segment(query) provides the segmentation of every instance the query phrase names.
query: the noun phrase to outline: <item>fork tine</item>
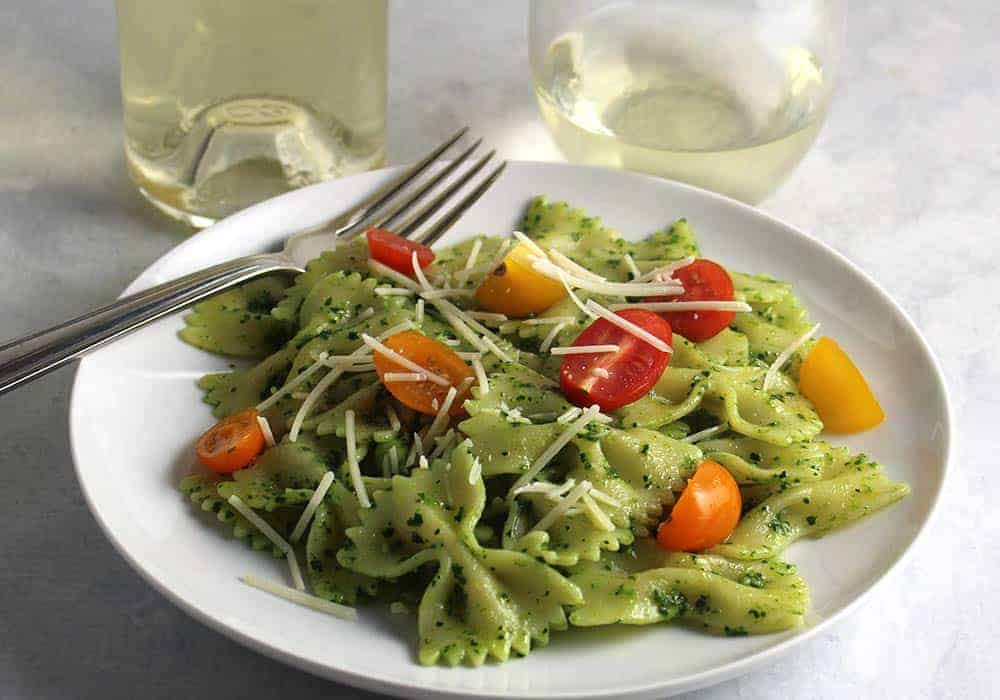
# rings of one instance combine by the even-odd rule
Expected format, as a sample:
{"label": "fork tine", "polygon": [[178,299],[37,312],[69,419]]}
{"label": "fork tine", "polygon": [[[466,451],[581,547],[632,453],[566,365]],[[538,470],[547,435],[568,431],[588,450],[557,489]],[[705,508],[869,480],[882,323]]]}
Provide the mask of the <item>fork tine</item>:
{"label": "fork tine", "polygon": [[455,171],[482,143],[484,139],[480,138],[439,172],[425,182],[411,195],[398,205],[368,225],[381,228],[388,227],[395,221],[408,211],[429,191]]}
{"label": "fork tine", "polygon": [[412,239],[428,246],[432,245],[470,208],[475,204],[496,181],[507,166],[507,161],[503,161],[500,165],[493,170],[477,187],[468,194],[443,216],[426,232],[413,236]]}
{"label": "fork tine", "polygon": [[495,149],[485,154],[479,159],[467,170],[431,201],[414,214],[398,227],[397,234],[406,237],[412,237],[420,226],[441,210],[445,203],[460,189],[470,182],[496,154]]}
{"label": "fork tine", "polygon": [[370,217],[394,196],[428,168],[437,158],[466,134],[469,129],[466,125],[443,143],[434,149],[396,178],[365,200],[346,215],[336,220],[334,234],[346,238],[352,238],[362,230],[359,224]]}

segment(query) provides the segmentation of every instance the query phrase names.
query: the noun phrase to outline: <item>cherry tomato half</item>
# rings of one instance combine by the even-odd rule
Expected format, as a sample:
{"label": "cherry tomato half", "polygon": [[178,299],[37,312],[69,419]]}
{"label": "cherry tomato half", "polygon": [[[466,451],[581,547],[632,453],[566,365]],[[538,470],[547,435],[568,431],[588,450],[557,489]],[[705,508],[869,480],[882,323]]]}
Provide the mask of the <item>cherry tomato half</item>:
{"label": "cherry tomato half", "polygon": [[[685,290],[681,296],[651,298],[646,301],[730,301],[734,299],[734,287],[731,277],[723,267],[708,259],[697,259],[693,263],[675,271],[672,277],[682,282]],[[704,311],[665,312],[662,314],[670,323],[674,331],[693,342],[702,342],[713,337],[729,325],[735,317],[734,311]]]}
{"label": "cherry tomato half", "polygon": [[661,548],[671,551],[698,552],[719,544],[727,539],[739,521],[742,505],[742,498],[736,481],[724,467],[714,461],[704,461],[698,467],[674,506],[668,519],[661,523],[657,532],[657,542]]}
{"label": "cherry tomato half", "polygon": [[256,409],[250,408],[221,420],[201,436],[197,441],[195,446],[196,454],[200,462],[209,469],[218,473],[229,473],[249,466],[264,449],[265,439],[257,419],[259,414]]}
{"label": "cherry tomato half", "polygon": [[[599,405],[604,412],[632,403],[647,394],[659,379],[669,362],[670,354],[662,351],[605,319],[601,318],[595,321],[578,336],[572,345],[577,346],[612,344],[620,346],[617,352],[566,355],[560,371],[561,390],[568,400],[578,406]],[[639,326],[670,345],[672,341],[671,325],[657,314],[641,309],[626,309],[615,313],[623,318]]]}
{"label": "cherry tomato half", "polygon": [[476,292],[476,298],[480,306],[487,311],[501,313],[513,318],[522,318],[545,310],[568,295],[563,284],[546,277],[532,268],[531,258],[534,254],[528,246],[522,243],[516,246],[505,258],[503,263],[492,273],[486,277]]}
{"label": "cherry tomato half", "polygon": [[435,253],[428,247],[421,244],[401,237],[387,230],[371,228],[366,233],[370,254],[372,258],[400,273],[413,277],[412,254],[416,251],[419,267],[424,268],[431,264],[435,258]]}
{"label": "cherry tomato half", "polygon": [[[472,378],[474,374],[467,364],[453,351],[443,344],[415,331],[404,331],[388,337],[383,343],[390,349],[426,369],[445,378],[458,390],[466,378]],[[429,415],[436,415],[450,388],[430,381],[385,381],[385,375],[390,372],[410,373],[414,371],[377,352],[373,356],[376,372],[390,393],[403,404],[419,412]],[[470,394],[467,388],[463,393],[455,398],[449,412],[452,416],[462,414],[463,404]]]}

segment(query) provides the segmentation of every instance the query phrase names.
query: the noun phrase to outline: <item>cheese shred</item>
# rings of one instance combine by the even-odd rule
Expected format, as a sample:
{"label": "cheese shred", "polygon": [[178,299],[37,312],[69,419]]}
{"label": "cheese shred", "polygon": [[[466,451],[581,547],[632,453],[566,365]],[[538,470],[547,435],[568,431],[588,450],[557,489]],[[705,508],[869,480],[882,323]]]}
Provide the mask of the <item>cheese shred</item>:
{"label": "cheese shred", "polygon": [[251,575],[240,576],[240,581],[250,586],[297,604],[343,619],[352,621],[357,620],[358,616],[355,608],[334,603],[293,588],[267,581]]}
{"label": "cheese shred", "polygon": [[360,505],[364,508],[370,508],[371,504],[360,470],[357,458],[355,415],[354,410],[346,410],[345,415],[345,437],[347,448],[347,464],[352,483]]}
{"label": "cheese shred", "polygon": [[319,505],[327,493],[335,478],[333,471],[327,471],[318,484],[290,536],[291,542],[296,543],[300,540]]}

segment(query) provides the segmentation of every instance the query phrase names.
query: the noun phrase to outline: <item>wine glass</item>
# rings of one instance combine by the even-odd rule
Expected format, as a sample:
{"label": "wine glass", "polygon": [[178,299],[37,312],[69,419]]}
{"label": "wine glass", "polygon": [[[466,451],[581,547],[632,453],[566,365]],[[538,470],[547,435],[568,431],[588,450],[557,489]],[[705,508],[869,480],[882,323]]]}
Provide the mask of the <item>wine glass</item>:
{"label": "wine glass", "polygon": [[636,170],[698,185],[751,203],[760,202],[783,182],[817,138],[829,108],[843,41],[844,11],[842,0],[636,0],[613,2],[606,0],[533,0],[530,7],[529,36],[532,72],[539,108],[558,146],[570,161]]}

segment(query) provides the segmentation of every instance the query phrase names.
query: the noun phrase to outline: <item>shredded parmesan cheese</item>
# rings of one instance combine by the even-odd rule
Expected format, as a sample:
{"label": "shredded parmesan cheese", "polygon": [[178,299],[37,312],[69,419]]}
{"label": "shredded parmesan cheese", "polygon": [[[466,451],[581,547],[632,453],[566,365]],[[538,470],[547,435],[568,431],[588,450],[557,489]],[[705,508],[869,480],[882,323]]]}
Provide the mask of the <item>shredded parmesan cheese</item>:
{"label": "shredded parmesan cheese", "polygon": [[404,463],[404,468],[409,468],[415,463],[417,455],[423,453],[423,447],[422,440],[419,433],[413,432],[413,441],[407,455],[407,459]]}
{"label": "shredded parmesan cheese", "polygon": [[649,282],[621,282],[597,281],[568,273],[562,268],[547,260],[537,257],[532,259],[532,268],[543,275],[557,281],[563,281],[567,286],[571,286],[599,294],[613,296],[677,295],[683,293],[683,288],[676,282],[665,283]]}
{"label": "shredded parmesan cheese", "polygon": [[471,485],[475,485],[482,477],[482,466],[478,457],[474,457],[472,465],[471,465],[468,477],[468,483]]}
{"label": "shredded parmesan cheese", "polygon": [[233,494],[228,498],[228,503],[246,519],[250,522],[276,546],[281,551],[287,554],[291,549],[290,545],[265,521],[255,512],[240,499],[237,495]]}
{"label": "shredded parmesan cheese", "polygon": [[540,352],[547,352],[558,337],[559,333],[569,324],[565,322],[561,322],[554,325],[553,327],[543,340],[539,348]]}
{"label": "shredded parmesan cheese", "polygon": [[539,325],[558,324],[562,323],[566,324],[574,322],[576,318],[572,316],[552,316],[554,317],[549,317],[529,319],[524,320],[522,324],[529,325]]}
{"label": "shredded parmesan cheese", "polygon": [[505,362],[512,362],[513,358],[504,351],[491,339],[484,334],[480,339],[482,342],[492,353]]}
{"label": "shredded parmesan cheese", "polygon": [[470,297],[474,295],[474,290],[456,289],[429,289],[420,293],[423,298],[430,301],[450,297]]}
{"label": "shredded parmesan cheese", "polygon": [[703,301],[676,301],[654,302],[642,302],[610,305],[609,308],[613,310],[636,308],[648,310],[654,312],[687,311],[708,311],[712,310],[740,312],[749,312],[753,309],[743,301],[717,301],[705,300]]}
{"label": "shredded parmesan cheese", "polygon": [[307,526],[321,502],[326,495],[335,478],[333,471],[327,471],[322,478],[313,493],[291,534],[290,538],[292,543],[297,543],[305,532]]}
{"label": "shredded parmesan cheese", "polygon": [[724,423],[694,433],[683,438],[683,442],[694,443],[704,440],[728,429],[728,424]]}
{"label": "shredded parmesan cheese", "polygon": [[412,290],[404,288],[390,287],[376,287],[374,290],[375,294],[382,296],[412,296],[415,292]]}
{"label": "shredded parmesan cheese", "polygon": [[531,530],[545,530],[553,524],[558,518],[562,516],[586,494],[590,487],[590,481],[583,481],[575,487],[541,519],[535,525]]}
{"label": "shredded parmesan cheese", "polygon": [[631,254],[625,254],[623,257],[629,270],[631,281],[639,281],[641,277],[641,273],[636,264]]}
{"label": "shredded parmesan cheese", "polygon": [[420,286],[407,276],[373,259],[369,258],[368,263],[370,269],[378,275],[392,280],[400,286],[416,292],[420,291]]}
{"label": "shredded parmesan cheese", "polygon": [[353,621],[357,619],[357,613],[355,608],[337,604],[292,588],[263,580],[251,575],[247,575],[240,578],[243,583],[289,601],[339,618]]}
{"label": "shredded parmesan cheese", "polygon": [[360,505],[364,508],[370,508],[371,504],[362,477],[357,459],[357,452],[355,422],[355,412],[348,409],[345,413],[345,437],[347,449],[347,464],[352,483]]}
{"label": "shredded parmesan cheese", "polygon": [[597,528],[604,531],[614,531],[614,525],[610,519],[598,506],[588,491],[582,495],[583,511]]}
{"label": "shredded parmesan cheese", "polygon": [[581,408],[575,406],[568,409],[556,419],[556,423],[565,424],[576,419],[582,412]]}
{"label": "shredded parmesan cheese", "polygon": [[689,256],[651,270],[640,277],[640,281],[655,280],[670,280],[673,272],[691,264],[696,260],[693,256]]}
{"label": "shredded parmesan cheese", "polygon": [[425,303],[422,298],[417,300],[416,305],[415,317],[415,321],[418,325],[423,323],[424,315],[424,311]]}
{"label": "shredded parmesan cheese", "polygon": [[483,363],[479,358],[473,358],[471,363],[481,390],[481,395],[485,395],[489,393],[489,385],[488,380]]}
{"label": "shredded parmesan cheese", "polygon": [[313,406],[327,389],[331,386],[345,373],[345,366],[341,366],[331,370],[325,375],[307,395],[295,416],[289,434],[289,441],[296,442],[300,432],[305,419],[307,417]]}
{"label": "shredded parmesan cheese", "polygon": [[274,447],[276,443],[275,439],[268,420],[265,416],[259,415],[257,417],[257,421],[263,435],[267,447]]}
{"label": "shredded parmesan cheese", "polygon": [[376,337],[377,340],[381,341],[398,333],[408,330],[414,330],[415,327],[412,321],[406,320],[385,330]]}
{"label": "shredded parmesan cheese", "polygon": [[483,242],[483,238],[477,238],[474,242],[464,266],[464,270],[469,270],[473,268],[475,264],[482,247]]}
{"label": "shredded parmesan cheese", "polygon": [[435,438],[436,446],[430,455],[432,459],[443,456],[452,445],[457,436],[454,429],[449,429],[447,433],[441,437]]}
{"label": "shredded parmesan cheese", "polygon": [[306,587],[302,575],[295,551],[291,549],[286,554],[286,558],[289,565],[291,577],[296,590],[304,592]]}
{"label": "shredded parmesan cheese", "polygon": [[651,345],[662,352],[671,353],[672,349],[669,345],[659,338],[637,325],[604,307],[591,299],[587,301],[586,307],[594,313]]}
{"label": "shredded parmesan cheese", "polygon": [[417,252],[414,250],[411,254],[411,265],[416,279],[422,289],[422,292],[431,291],[433,288],[426,276],[419,262]]}
{"label": "shredded parmesan cheese", "polygon": [[507,316],[503,314],[497,313],[478,311],[466,311],[467,315],[473,319],[487,322],[502,323],[509,320]]}
{"label": "shredded parmesan cheese", "polygon": [[505,239],[501,244],[497,252],[486,271],[486,275],[492,274],[503,262],[512,244],[511,240]]}
{"label": "shredded parmesan cheese", "polygon": [[566,444],[590,423],[594,420],[599,411],[599,406],[593,405],[583,411],[581,416],[567,426],[566,430],[554,440],[512,486],[508,499],[512,498],[514,490],[522,485],[530,482],[558,453]]}
{"label": "shredded parmesan cheese", "polygon": [[769,391],[770,387],[777,378],[778,373],[784,365],[789,361],[796,351],[806,343],[820,329],[820,324],[816,323],[811,329],[804,333],[783,350],[768,369],[764,377],[763,386],[763,391]]}
{"label": "shredded parmesan cheese", "polygon": [[596,282],[607,282],[606,278],[589,270],[575,262],[567,256],[555,249],[549,249],[548,254],[551,259],[557,265],[573,275]]}
{"label": "shredded parmesan cheese", "polygon": [[274,404],[285,394],[291,392],[291,390],[303,383],[318,370],[325,366],[325,362],[328,356],[327,352],[321,352],[316,361],[292,380],[288,382],[266,399],[258,404],[256,408],[259,412],[264,410]]}
{"label": "shredded parmesan cheese", "polygon": [[536,243],[523,233],[519,231],[513,231],[512,236],[527,247],[536,255],[543,257],[545,257],[545,252]]}
{"label": "shredded parmesan cheese", "polygon": [[[449,389],[447,394],[427,432],[422,439],[424,443],[429,443],[440,434],[450,418],[449,413],[453,403],[458,394],[456,388],[452,386]],[[423,453],[423,448],[420,453]]]}
{"label": "shredded parmesan cheese", "polygon": [[588,493],[593,499],[614,508],[619,509],[624,506],[618,500],[603,492],[597,489],[592,487]]}
{"label": "shredded parmesan cheese", "polygon": [[401,425],[398,415],[395,409],[392,405],[387,403],[385,407],[385,411],[391,428],[394,432],[399,432]]}
{"label": "shredded parmesan cheese", "polygon": [[549,352],[553,355],[568,355],[598,353],[614,353],[620,351],[620,346],[616,344],[596,344],[594,345],[568,346],[553,347]]}
{"label": "shredded parmesan cheese", "polygon": [[387,372],[382,377],[383,383],[398,382],[422,382],[427,380],[427,376],[421,372]]}

